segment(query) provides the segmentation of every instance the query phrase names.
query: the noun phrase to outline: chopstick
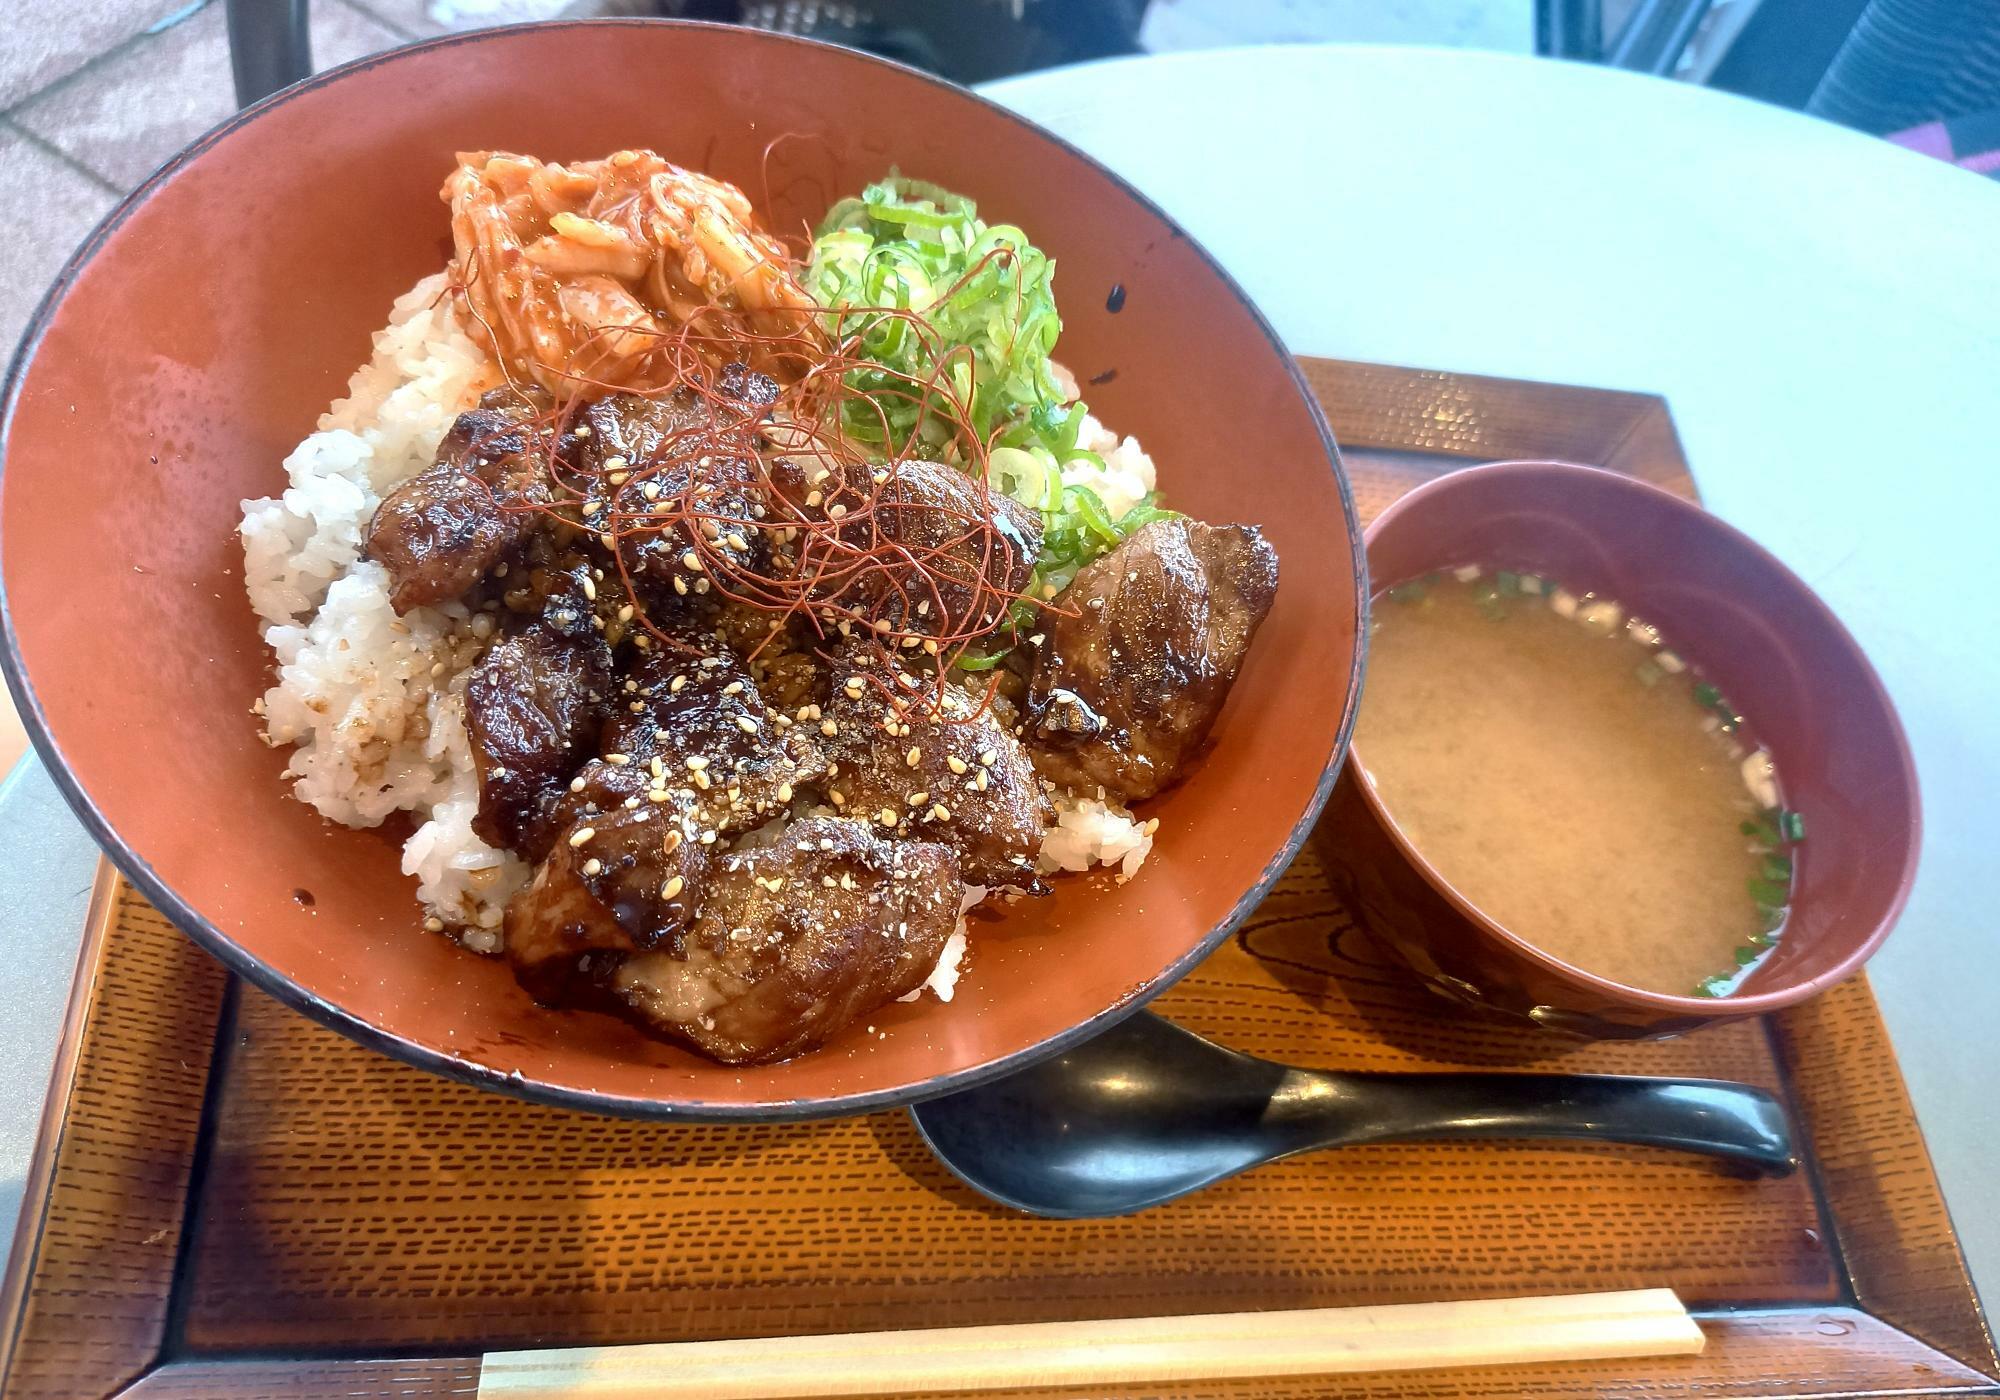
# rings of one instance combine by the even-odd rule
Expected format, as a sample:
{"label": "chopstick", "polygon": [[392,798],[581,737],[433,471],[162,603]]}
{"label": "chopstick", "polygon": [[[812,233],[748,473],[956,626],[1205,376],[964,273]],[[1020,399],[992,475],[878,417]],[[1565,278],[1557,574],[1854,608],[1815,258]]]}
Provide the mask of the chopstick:
{"label": "chopstick", "polygon": [[1049,1323],[487,1353],[477,1393],[484,1400],[606,1400],[613,1396],[651,1400],[758,1400],[1237,1378],[1320,1375],[1417,1368],[1689,1354],[1702,1350],[1704,1336],[1671,1290],[1653,1289],[1583,1295]]}

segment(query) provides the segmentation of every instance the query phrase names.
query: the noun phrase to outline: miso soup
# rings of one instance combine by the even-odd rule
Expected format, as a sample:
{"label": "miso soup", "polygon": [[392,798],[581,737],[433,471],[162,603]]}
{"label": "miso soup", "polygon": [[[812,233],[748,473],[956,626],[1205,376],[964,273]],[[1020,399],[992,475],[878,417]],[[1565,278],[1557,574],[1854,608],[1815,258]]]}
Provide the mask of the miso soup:
{"label": "miso soup", "polygon": [[1804,835],[1802,818],[1784,809],[1770,757],[1745,740],[1742,716],[1656,632],[1611,601],[1573,593],[1535,575],[1466,567],[1395,588],[1376,602],[1366,686],[1355,733],[1356,754],[1382,803],[1415,846],[1460,893],[1502,927],[1568,964],[1627,986],[1673,994],[1728,995],[1777,941],[1791,894],[1793,845]]}

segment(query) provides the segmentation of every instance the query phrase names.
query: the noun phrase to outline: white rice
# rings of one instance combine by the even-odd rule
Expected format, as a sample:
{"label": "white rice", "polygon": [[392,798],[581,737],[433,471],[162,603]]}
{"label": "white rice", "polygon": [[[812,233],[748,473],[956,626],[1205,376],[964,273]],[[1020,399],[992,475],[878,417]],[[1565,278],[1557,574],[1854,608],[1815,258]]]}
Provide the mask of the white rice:
{"label": "white rice", "polygon": [[[283,463],[289,486],[280,496],[242,502],[246,592],[277,662],[277,682],[259,701],[269,743],[293,747],[288,771],[295,795],[334,822],[374,827],[396,812],[410,812],[420,824],[404,845],[401,863],[428,915],[479,952],[498,952],[504,906],[532,873],[523,862],[473,833],[479,789],[463,718],[464,673],[485,649],[492,625],[455,603],[397,616],[390,605],[386,570],[361,556],[365,529],[383,495],[430,464],[453,420],[499,379],[490,358],[457,326],[440,273],[398,298],[368,362],[352,375],[347,390]],[[1040,853],[1043,873],[1116,866],[1121,883],[1135,874],[1151,849],[1154,823],[1141,823],[1115,801],[1063,793]],[[1063,468],[1064,482],[1091,486],[1115,518],[1155,489],[1155,465],[1133,437],[1119,438],[1087,415],[1077,440],[1105,463],[1072,462]],[[983,887],[967,885],[960,921],[924,987],[946,1002],[953,997],[968,939],[963,914],[988,893]]]}
{"label": "white rice", "polygon": [[282,496],[242,502],[246,590],[278,663],[278,681],[261,699],[270,743],[295,746],[289,765],[294,793],[329,819],[350,826],[373,827],[395,812],[410,811],[421,823],[403,847],[403,871],[418,878],[418,895],[431,917],[461,932],[470,945],[493,950],[504,905],[529,874],[522,861],[481,841],[471,830],[478,790],[463,721],[461,674],[482,651],[490,626],[454,604],[397,617],[390,605],[386,571],[361,557],[363,533],[383,495],[430,463],[452,421],[498,380],[492,365],[440,300],[444,277],[428,278],[397,300],[368,362],[353,374],[347,391],[283,463],[289,484]]}
{"label": "white rice", "polygon": [[1120,884],[1134,876],[1152,850],[1158,819],[1142,822],[1116,801],[1107,800],[1100,788],[1093,797],[1064,793],[1056,797],[1056,823],[1045,834],[1040,853],[1039,868],[1042,873],[1081,872],[1096,866],[1117,866]]}
{"label": "white rice", "polygon": [[1063,484],[1087,486],[1098,496],[1114,521],[1128,512],[1157,487],[1155,464],[1133,436],[1120,438],[1087,413],[1078,434],[1078,446],[1103,458],[1102,468],[1085,458],[1072,459],[1061,467]]}

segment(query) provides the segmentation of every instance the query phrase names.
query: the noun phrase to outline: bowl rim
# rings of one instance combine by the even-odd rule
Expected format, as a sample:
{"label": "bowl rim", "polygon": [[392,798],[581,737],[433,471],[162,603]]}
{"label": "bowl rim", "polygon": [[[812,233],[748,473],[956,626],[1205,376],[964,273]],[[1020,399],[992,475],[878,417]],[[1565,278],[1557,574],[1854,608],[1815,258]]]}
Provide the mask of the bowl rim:
{"label": "bowl rim", "polygon": [[1356,789],[1403,859],[1441,896],[1481,932],[1530,963],[1593,992],[1657,1012],[1708,1019],[1756,1015],[1796,1004],[1848,978],[1874,954],[1899,920],[1913,888],[1920,854],[1922,827],[1921,795],[1911,750],[1894,703],[1865,652],[1830,607],[1796,572],[1752,537],[1699,504],[1651,482],[1607,468],[1553,459],[1512,459],[1460,467],[1419,485],[1379,512],[1364,532],[1364,542],[1372,542],[1383,528],[1402,515],[1425,510],[1429,502],[1472,477],[1516,477],[1581,474],[1611,487],[1662,503],[1734,549],[1763,561],[1791,582],[1858,662],[1870,694],[1887,720],[1886,736],[1909,792],[1909,816],[1895,891],[1874,928],[1847,955],[1817,976],[1766,991],[1717,998],[1655,992],[1621,983],[1560,960],[1496,921],[1465,896],[1413,845],[1368,780],[1356,745],[1350,742],[1344,762],[1352,768]]}
{"label": "bowl rim", "polygon": [[1363,678],[1370,601],[1365,546],[1350,480],[1330,426],[1295,357],[1239,282],[1171,215],[1120,175],[1064,138],[979,93],[909,65],[821,41],[707,21],[642,18],[599,18],[511,24],[420,40],[323,70],[245,107],[177,152],[117,202],[69,257],[37,304],[0,382],[0,486],[4,479],[21,393],[44,336],[73,283],[125,221],[183,167],[241,128],[290,101],[356,74],[439,50],[497,42],[528,42],[569,31],[641,28],[728,32],[739,42],[806,46],[895,72],[974,105],[1085,163],[1181,240],[1217,278],[1284,362],[1293,387],[1316,428],[1345,522],[1353,562],[1355,646],[1332,748],[1302,813],[1258,876],[1214,926],[1168,966],[1102,1010],[1063,1031],[982,1064],[896,1087],[836,1095],[739,1103],[613,1094],[506,1073],[430,1048],[352,1014],[270,967],[185,901],[115,830],[71,770],[28,678],[5,584],[4,555],[0,555],[0,666],[35,751],[65,799],[105,856],[183,932],[231,971],[290,1008],[370,1049],[433,1073],[535,1103],[620,1117],[651,1120],[789,1122],[850,1115],[904,1106],[995,1080],[1101,1033],[1176,983],[1242,925],[1297,855],[1323,809],[1342,769],[1357,715]]}

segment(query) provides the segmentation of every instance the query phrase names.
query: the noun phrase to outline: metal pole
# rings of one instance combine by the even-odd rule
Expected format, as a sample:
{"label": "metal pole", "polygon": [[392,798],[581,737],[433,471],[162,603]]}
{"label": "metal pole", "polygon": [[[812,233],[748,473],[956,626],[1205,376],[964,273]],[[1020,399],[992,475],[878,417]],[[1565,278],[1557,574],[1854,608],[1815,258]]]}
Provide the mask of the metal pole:
{"label": "metal pole", "polygon": [[312,74],[308,17],[308,0],[227,0],[226,13],[233,77],[239,106],[247,106]]}

